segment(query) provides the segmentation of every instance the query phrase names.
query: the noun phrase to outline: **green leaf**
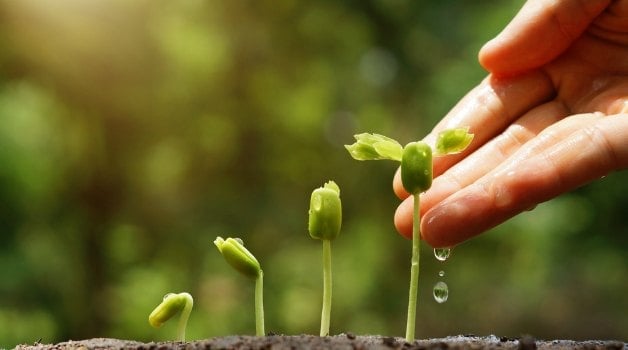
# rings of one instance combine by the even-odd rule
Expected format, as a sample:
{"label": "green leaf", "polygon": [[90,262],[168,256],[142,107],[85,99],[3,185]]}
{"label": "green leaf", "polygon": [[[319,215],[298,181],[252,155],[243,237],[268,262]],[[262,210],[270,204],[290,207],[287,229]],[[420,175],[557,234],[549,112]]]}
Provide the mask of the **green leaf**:
{"label": "green leaf", "polygon": [[338,236],[341,228],[342,214],[341,201],[339,196],[340,190],[337,184],[333,181],[329,181],[322,187],[315,189],[312,193],[310,203],[308,228],[310,236],[315,239],[332,240]]}
{"label": "green leaf", "polygon": [[402,146],[395,140],[382,135],[376,134],[363,133],[354,136],[357,141],[351,145],[345,145],[345,147],[353,158],[357,160],[375,160],[388,159],[397,161],[401,161],[402,150]]}
{"label": "green leaf", "polygon": [[221,237],[217,237],[214,243],[227,262],[235,269],[246,276],[254,279],[258,278],[262,272],[260,265],[256,258],[243,245],[242,240],[234,238],[228,238],[225,240]]}
{"label": "green leaf", "polygon": [[437,137],[436,144],[436,155],[443,155],[459,153],[466,149],[473,139],[474,135],[468,132],[469,127],[460,127],[462,128],[448,129],[440,132]]}

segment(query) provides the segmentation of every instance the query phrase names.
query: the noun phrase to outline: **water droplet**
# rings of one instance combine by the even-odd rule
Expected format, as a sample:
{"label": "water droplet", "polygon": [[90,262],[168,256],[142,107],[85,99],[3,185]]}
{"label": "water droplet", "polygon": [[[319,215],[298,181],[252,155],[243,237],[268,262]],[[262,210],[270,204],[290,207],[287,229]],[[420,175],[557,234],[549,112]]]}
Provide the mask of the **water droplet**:
{"label": "water droplet", "polygon": [[441,270],[441,271],[438,272],[438,274],[440,277],[444,277],[445,276],[445,272]]}
{"label": "water droplet", "polygon": [[441,303],[443,303],[447,301],[448,297],[448,287],[446,283],[441,281],[440,281],[435,284],[435,285],[433,289],[433,296],[436,302]]}
{"label": "water droplet", "polygon": [[235,241],[236,239],[236,243],[237,241],[240,245],[244,246],[243,240],[240,238],[236,238],[238,237],[234,238]]}
{"label": "water droplet", "polygon": [[450,255],[451,251],[451,249],[449,248],[434,248],[434,255],[438,261],[443,261],[447,260]]}
{"label": "water droplet", "polygon": [[166,293],[168,294],[164,295],[163,300],[165,300],[174,295],[176,293]]}

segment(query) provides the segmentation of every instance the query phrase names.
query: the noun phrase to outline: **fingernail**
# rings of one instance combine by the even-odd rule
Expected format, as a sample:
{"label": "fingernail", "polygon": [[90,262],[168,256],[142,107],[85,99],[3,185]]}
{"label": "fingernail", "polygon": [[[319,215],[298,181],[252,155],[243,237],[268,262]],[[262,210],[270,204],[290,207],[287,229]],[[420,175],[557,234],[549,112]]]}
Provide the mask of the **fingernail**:
{"label": "fingernail", "polygon": [[426,241],[435,247],[452,246],[457,244],[473,236],[478,234],[477,229],[482,226],[481,220],[483,216],[490,204],[486,190],[478,185],[471,185],[459,194],[453,195],[440,203],[426,213],[422,228],[423,235]]}

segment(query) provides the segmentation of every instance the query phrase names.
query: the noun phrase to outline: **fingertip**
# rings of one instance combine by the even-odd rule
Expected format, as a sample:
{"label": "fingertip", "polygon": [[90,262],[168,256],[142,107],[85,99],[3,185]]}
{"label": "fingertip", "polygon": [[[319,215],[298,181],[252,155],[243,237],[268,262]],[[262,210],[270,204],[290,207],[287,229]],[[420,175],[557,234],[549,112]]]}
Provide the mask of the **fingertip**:
{"label": "fingertip", "polygon": [[413,200],[403,200],[397,208],[394,217],[394,223],[395,227],[399,234],[406,238],[411,239],[412,237],[412,226],[413,204]]}
{"label": "fingertip", "polygon": [[498,39],[497,37],[490,40],[483,45],[480,49],[478,53],[478,60],[481,66],[486,70],[490,72],[493,70],[494,62],[492,59],[494,55],[493,56],[494,48],[499,45],[497,41]]}
{"label": "fingertip", "polygon": [[439,215],[433,215],[436,213],[432,210],[427,212],[423,217],[421,221],[421,233],[422,239],[426,241],[431,247],[436,248],[451,247],[458,243],[457,241],[453,241],[449,238],[446,230],[443,230],[443,226],[439,219]]}
{"label": "fingertip", "polygon": [[492,199],[479,187],[473,186],[468,188],[462,193],[453,196],[441,202],[426,212],[423,216],[421,223],[422,238],[434,248],[454,246],[470,238],[479,234],[489,227],[486,220],[491,217],[487,214],[491,211]]}
{"label": "fingertip", "polygon": [[539,59],[528,54],[524,54],[520,53],[521,49],[535,49],[526,46],[532,46],[519,42],[510,35],[509,31],[505,31],[483,45],[478,54],[478,60],[480,65],[494,77],[503,78],[512,77],[533,69],[545,63],[546,59]]}
{"label": "fingertip", "polygon": [[553,60],[566,50],[586,29],[589,25],[609,4],[609,0],[583,1],[530,1],[525,3],[519,12],[505,28],[502,32],[483,46],[479,53],[479,62],[486,70],[499,77],[514,76],[537,68]]}
{"label": "fingertip", "polygon": [[397,168],[397,170],[394,176],[393,181],[393,190],[395,194],[398,198],[403,200],[409,197],[409,193],[405,190],[402,184],[401,177],[400,168]]}
{"label": "fingertip", "polygon": [[515,64],[514,60],[508,58],[509,52],[501,36],[501,35],[487,42],[480,50],[478,54],[478,60],[480,65],[494,77],[499,78],[506,78],[515,76],[527,68],[521,68],[519,64]]}

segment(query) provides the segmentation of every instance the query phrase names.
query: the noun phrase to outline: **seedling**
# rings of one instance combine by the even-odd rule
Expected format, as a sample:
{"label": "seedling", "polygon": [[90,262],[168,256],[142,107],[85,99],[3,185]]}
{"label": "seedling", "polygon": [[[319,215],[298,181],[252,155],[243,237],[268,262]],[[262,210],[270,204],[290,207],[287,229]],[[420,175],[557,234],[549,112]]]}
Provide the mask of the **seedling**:
{"label": "seedling", "polygon": [[185,334],[187,322],[193,306],[193,297],[188,293],[184,292],[179,294],[172,293],[166,294],[161,303],[150,313],[148,320],[151,326],[158,328],[164,323],[175,315],[180,312],[179,321],[177,331],[177,341],[185,341]]}
{"label": "seedling", "polygon": [[331,240],[335,239],[339,234],[341,225],[342,217],[341,201],[339,196],[340,190],[337,184],[333,181],[329,181],[322,187],[316,189],[312,192],[310,202],[308,227],[309,233],[312,238],[322,240],[323,246],[323,298],[320,333],[320,337],[329,335],[332,294],[331,246]]}
{"label": "seedling", "polygon": [[263,272],[257,259],[245,248],[241,239],[237,238],[227,238],[226,240],[221,237],[217,237],[214,243],[227,262],[234,268],[245,276],[255,280],[255,309],[256,331],[257,336],[265,336],[264,325],[263,290]]}
{"label": "seedling", "polygon": [[473,139],[473,134],[468,133],[468,128],[457,128],[443,131],[438,135],[434,152],[428,144],[422,141],[412,142],[403,147],[395,140],[382,135],[365,133],[354,136],[356,140],[355,144],[345,146],[353,158],[357,160],[374,160],[387,159],[401,162],[401,176],[404,189],[413,196],[413,223],[412,246],[411,271],[406,332],[406,340],[409,342],[414,341],[419,270],[420,246],[420,193],[424,192],[430,188],[432,183],[432,152],[436,156],[458,153],[464,150]]}

